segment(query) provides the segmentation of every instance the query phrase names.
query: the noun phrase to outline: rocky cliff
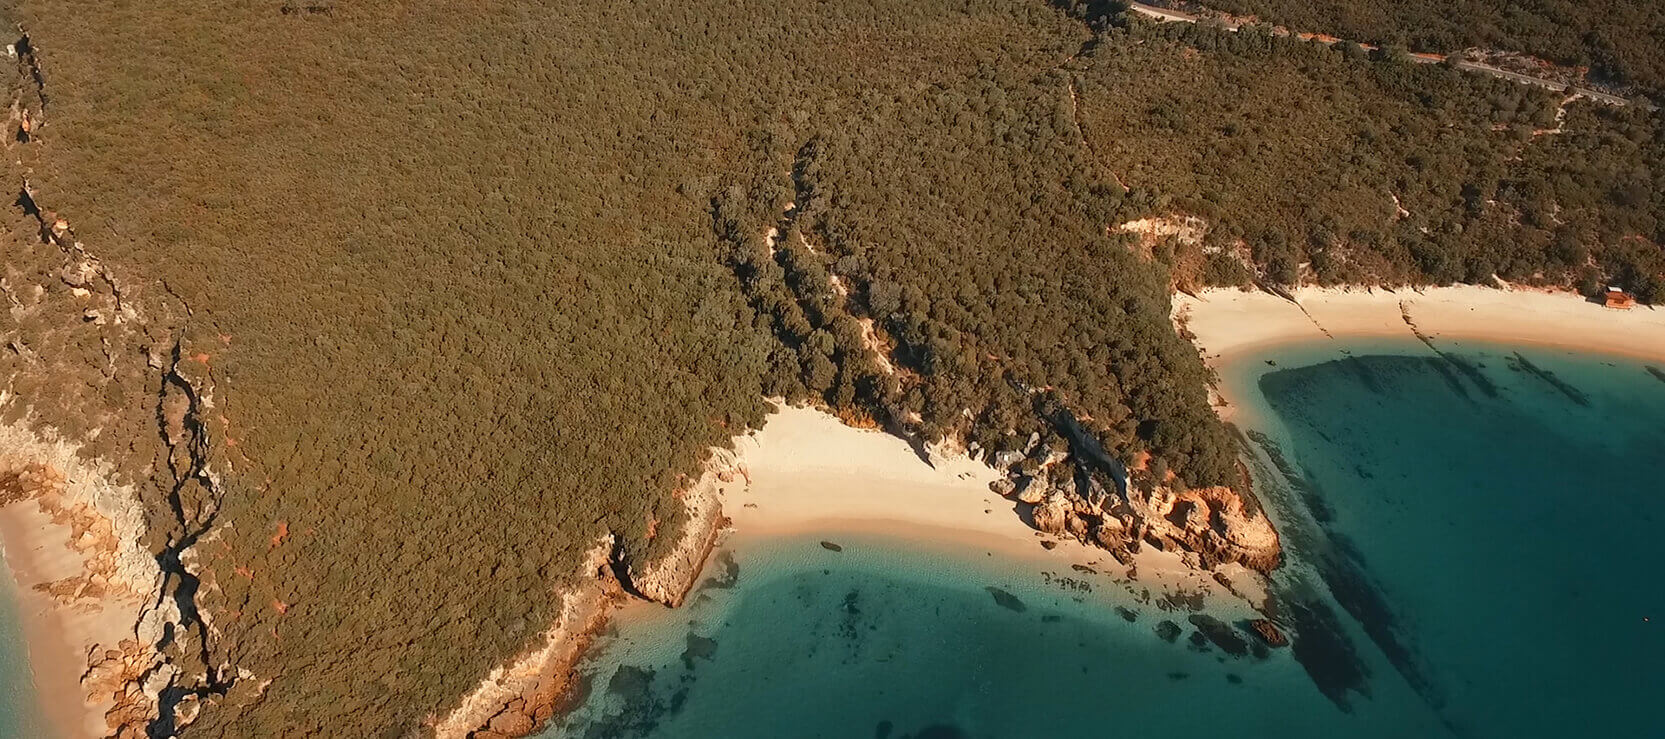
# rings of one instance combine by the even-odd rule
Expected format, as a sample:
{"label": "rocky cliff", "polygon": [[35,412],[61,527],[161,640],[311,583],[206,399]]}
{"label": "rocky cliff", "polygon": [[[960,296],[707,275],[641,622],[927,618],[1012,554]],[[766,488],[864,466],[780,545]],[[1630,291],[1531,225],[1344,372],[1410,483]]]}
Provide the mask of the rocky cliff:
{"label": "rocky cliff", "polygon": [[[0,425],[0,516],[5,519],[7,540],[19,584],[47,599],[66,640],[77,646],[82,697],[88,709],[99,714],[98,730],[117,736],[143,736],[141,729],[157,718],[160,691],[172,679],[173,670],[152,646],[164,639],[164,618],[155,613],[164,579],[155,559],[141,544],[148,526],[132,487],[112,483],[114,472],[98,461],[79,458],[76,446],[60,438],[44,439],[38,431],[13,424]],[[49,670],[41,679],[41,690],[68,689]],[[33,659],[51,662],[64,657],[56,654],[34,654]]]}
{"label": "rocky cliff", "polygon": [[679,534],[666,554],[650,562],[639,571],[630,573],[630,584],[642,596],[671,607],[679,606],[698,578],[727,521],[723,514],[718,488],[732,480],[742,466],[737,456],[730,451],[714,449],[712,458],[699,479],[679,496],[685,506],[686,518]]}
{"label": "rocky cliff", "polygon": [[435,739],[495,739],[528,735],[551,718],[566,701],[574,685],[574,671],[586,648],[603,627],[611,608],[624,594],[613,574],[611,560],[615,545],[610,535],[591,549],[575,575],[575,583],[553,596],[562,602],[558,617],[528,653],[496,669],[454,710],[433,724]]}
{"label": "rocky cliff", "polygon": [[738,454],[715,448],[700,478],[677,496],[683,501],[685,520],[665,552],[638,567],[610,534],[589,551],[572,584],[553,595],[562,603],[559,616],[528,653],[496,669],[450,713],[432,725],[437,739],[502,739],[529,735],[544,725],[574,698],[576,671],[587,648],[603,628],[612,609],[632,595],[677,608],[701,575],[706,561],[727,524],[720,500],[720,488],[746,472]]}
{"label": "rocky cliff", "polygon": [[31,505],[67,535],[66,548],[79,564],[79,573],[38,585],[69,613],[96,607],[121,626],[116,633],[70,633],[71,640],[86,640],[83,685],[94,704],[104,703],[107,733],[122,736],[170,735],[190,720],[199,699],[222,694],[236,678],[228,665],[211,665],[207,644],[215,637],[196,607],[197,579],[188,563],[191,547],[212,526],[219,504],[217,458],[223,457],[224,416],[212,412],[215,381],[210,349],[200,349],[187,306],[162,283],[116,269],[80,240],[70,218],[53,211],[29,184],[55,134],[37,47],[23,33],[9,47],[16,66],[10,81],[11,102],[1,176],[16,188],[15,208],[0,223],[6,245],[0,264],[0,291],[8,303],[0,334],[0,486],[11,503]]}
{"label": "rocky cliff", "polygon": [[1175,489],[1171,479],[1142,468],[1130,470],[1108,453],[1068,410],[1055,409],[1049,415],[1066,442],[1056,447],[1043,443],[1037,434],[1020,450],[989,455],[988,463],[1008,472],[1008,478],[994,483],[994,490],[1029,505],[1034,527],[1049,534],[1071,537],[1107,550],[1123,561],[1147,545],[1159,550],[1184,552],[1188,563],[1203,570],[1234,562],[1265,573],[1279,565],[1282,551],[1276,531],[1250,491],[1250,480],[1245,470],[1238,488]]}

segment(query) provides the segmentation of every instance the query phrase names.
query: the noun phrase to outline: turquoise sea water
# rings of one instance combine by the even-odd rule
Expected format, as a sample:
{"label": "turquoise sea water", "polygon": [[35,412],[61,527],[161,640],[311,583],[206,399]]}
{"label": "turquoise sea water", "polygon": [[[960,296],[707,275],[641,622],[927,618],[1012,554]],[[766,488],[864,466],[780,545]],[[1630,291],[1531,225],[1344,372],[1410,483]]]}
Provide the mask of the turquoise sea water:
{"label": "turquoise sea water", "polygon": [[[1274,579],[1279,620],[1298,632],[1296,648],[1233,657],[1218,645],[1193,646],[1190,613],[1141,602],[1103,572],[1049,571],[1048,565],[828,532],[813,538],[732,542],[684,609],[636,611],[617,622],[584,669],[589,693],[579,708],[547,733],[552,737],[1015,737],[1098,736],[1458,737],[1665,736],[1665,718],[1656,707],[1665,653],[1665,584],[1657,573],[1664,547],[1656,536],[1665,510],[1665,378],[1632,361],[1502,346],[1379,342],[1285,347],[1233,365],[1222,380],[1244,407],[1240,414],[1261,493],[1284,533],[1291,561]],[[1182,627],[1172,643],[1156,633],[1164,619]]]}
{"label": "turquoise sea water", "polygon": [[40,715],[18,610],[16,587],[9,570],[0,561],[0,737],[46,737],[46,723]]}
{"label": "turquoise sea water", "polygon": [[[1350,614],[1365,625],[1375,646],[1395,656],[1396,673],[1411,680],[1458,734],[1480,737],[1665,736],[1665,717],[1658,708],[1665,680],[1665,584],[1658,569],[1665,547],[1665,372],[1640,362],[1544,349],[1436,342],[1439,354],[1417,345],[1354,345],[1349,356],[1295,369],[1245,368],[1259,389],[1263,452],[1280,448],[1294,495],[1279,508],[1307,514],[1288,527],[1308,544],[1301,560],[1319,571]],[[1296,350],[1283,363],[1296,365],[1314,358]]]}
{"label": "turquoise sea water", "polygon": [[[1368,710],[1376,724],[1335,711],[1284,649],[1265,659],[1227,656],[1219,647],[1193,645],[1186,611],[1138,603],[1104,573],[1042,572],[1039,563],[1015,563],[921,550],[895,540],[836,535],[843,552],[826,551],[814,537],[741,545],[732,554],[737,576],[732,591],[706,585],[690,606],[623,622],[606,640],[591,672],[590,700],[549,736],[600,737],[991,737],[1108,736],[1159,726],[1167,736],[1215,736],[1233,730],[1280,736],[1403,736],[1403,730],[1432,731],[1438,726],[1405,690],[1396,702],[1422,716]],[[1172,644],[1156,633],[1164,619],[1183,627]]]}

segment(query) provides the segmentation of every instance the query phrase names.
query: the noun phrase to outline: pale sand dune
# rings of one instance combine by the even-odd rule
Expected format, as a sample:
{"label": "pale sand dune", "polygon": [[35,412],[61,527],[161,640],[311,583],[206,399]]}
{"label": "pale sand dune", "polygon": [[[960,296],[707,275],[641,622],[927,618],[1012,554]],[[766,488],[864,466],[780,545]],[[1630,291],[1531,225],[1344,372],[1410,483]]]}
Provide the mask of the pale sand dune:
{"label": "pale sand dune", "polygon": [[1628,310],[1612,310],[1570,293],[1522,289],[1499,289],[1471,286],[1389,290],[1300,288],[1294,293],[1299,305],[1267,293],[1232,290],[1205,290],[1196,297],[1182,295],[1175,298],[1175,319],[1191,331],[1210,364],[1217,367],[1230,358],[1281,344],[1335,337],[1401,336],[1414,339],[1406,314],[1422,334],[1433,339],[1473,339],[1552,346],[1665,361],[1665,310],[1641,306]]}
{"label": "pale sand dune", "polygon": [[[1096,568],[1119,573],[1124,569],[1105,551],[1068,538],[1042,537],[1024,521],[1024,505],[995,494],[987,485],[999,476],[991,467],[962,455],[936,457],[927,465],[903,439],[878,431],[855,429],[816,409],[785,407],[770,417],[763,429],[736,442],[751,484],[739,477],[724,487],[724,510],[741,536],[817,535],[836,542],[839,533],[877,534],[980,557],[988,553],[1034,561],[1039,567],[1066,569],[1073,564],[1093,564]],[[1151,588],[1205,592],[1228,608],[1232,600],[1208,573],[1185,567],[1178,554],[1158,552],[1148,547],[1136,559],[1138,582]],[[1236,565],[1220,568],[1239,591],[1257,598],[1262,588],[1258,575]],[[1058,542],[1052,551],[1041,547],[1042,538]]]}

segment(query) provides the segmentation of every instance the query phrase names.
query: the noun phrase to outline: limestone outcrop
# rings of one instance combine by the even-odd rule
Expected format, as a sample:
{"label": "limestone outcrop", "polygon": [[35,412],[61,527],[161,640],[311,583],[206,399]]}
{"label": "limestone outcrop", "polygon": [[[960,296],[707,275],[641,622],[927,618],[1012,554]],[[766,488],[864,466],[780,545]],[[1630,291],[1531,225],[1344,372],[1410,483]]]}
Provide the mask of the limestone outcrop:
{"label": "limestone outcrop", "polygon": [[1137,553],[1144,547],[1190,553],[1199,567],[1209,569],[1234,562],[1265,573],[1279,565],[1281,548],[1276,530],[1250,493],[1247,472],[1239,488],[1175,489],[1171,480],[1157,480],[1142,471],[1130,471],[1110,454],[1065,411],[1058,411],[1055,425],[1068,436],[1068,451],[1031,439],[1020,458],[1013,458],[1010,451],[990,455],[991,462],[1011,471],[1008,483],[990,486],[1031,507],[1033,527],[1047,534],[1070,537],[1111,551],[1118,558]]}
{"label": "limestone outcrop", "polygon": [[159,714],[159,687],[173,676],[154,645],[163,637],[157,630],[144,627],[143,605],[156,599],[163,581],[156,560],[143,546],[145,527],[142,509],[131,487],[113,483],[114,472],[101,463],[84,459],[72,443],[17,424],[0,425],[0,508],[29,531],[30,548],[42,551],[31,572],[43,579],[19,583],[44,596],[66,617],[66,639],[86,644],[86,662],[80,688],[88,706],[102,712],[108,737],[140,737]]}
{"label": "limestone outcrop", "polygon": [[529,652],[512,662],[497,667],[453,711],[432,723],[435,739],[502,739],[530,735],[568,705],[575,685],[577,667],[592,641],[602,631],[613,607],[633,594],[672,607],[679,607],[700,576],[708,557],[728,524],[720,503],[720,487],[747,473],[739,457],[729,450],[716,449],[700,478],[680,494],[687,518],[667,552],[637,569],[623,560],[628,557],[612,534],[602,539],[587,555],[572,584],[554,595],[562,601],[558,617]]}

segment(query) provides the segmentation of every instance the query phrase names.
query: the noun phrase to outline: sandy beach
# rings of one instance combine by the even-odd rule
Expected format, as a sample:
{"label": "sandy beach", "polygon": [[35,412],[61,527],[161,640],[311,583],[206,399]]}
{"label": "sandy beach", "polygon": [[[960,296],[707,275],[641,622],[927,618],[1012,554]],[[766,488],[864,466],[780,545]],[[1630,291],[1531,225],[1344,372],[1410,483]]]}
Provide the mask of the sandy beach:
{"label": "sandy beach", "polygon": [[[815,534],[834,541],[840,533],[874,534],[975,556],[998,556],[1033,561],[1041,568],[1065,569],[1075,563],[1113,570],[1123,569],[1108,552],[1067,537],[1043,536],[1028,523],[1026,505],[991,492],[988,484],[1000,476],[994,469],[965,455],[937,456],[928,465],[903,439],[878,431],[852,428],[817,409],[782,407],[761,430],[736,442],[750,484],[739,478],[723,491],[723,507],[735,530],[745,538]],[[1220,587],[1208,572],[1186,567],[1178,553],[1157,551],[1147,546],[1134,560],[1136,580],[1144,587],[1171,592],[1203,593],[1215,608],[1246,608],[1246,604]],[[1259,574],[1235,564],[1220,568],[1236,590],[1259,602],[1264,588]],[[1055,544],[1050,550],[1042,546],[1043,540]]]}
{"label": "sandy beach", "polygon": [[139,614],[147,593],[157,586],[159,575],[155,559],[142,545],[143,513],[131,488],[113,483],[111,470],[98,462],[81,458],[75,445],[16,424],[0,425],[0,478],[6,494],[0,497],[0,541],[15,589],[16,606],[41,716],[61,737],[105,736],[107,715],[113,708],[142,699],[143,695],[119,694],[128,679],[149,666],[147,645],[154,640],[138,637]]}
{"label": "sandy beach", "polygon": [[1190,331],[1211,366],[1219,366],[1233,357],[1284,344],[1330,338],[1389,336],[1415,337],[1412,328],[1430,338],[1471,339],[1550,346],[1665,361],[1665,310],[1644,306],[1626,310],[1609,309],[1571,293],[1524,289],[1503,289],[1474,286],[1456,286],[1412,290],[1300,288],[1294,291],[1297,303],[1261,291],[1205,290],[1196,296],[1180,295],[1175,298],[1175,320]]}
{"label": "sandy beach", "polygon": [[[1233,362],[1279,346],[1351,339],[1400,338],[1416,341],[1419,334],[1431,341],[1462,339],[1528,345],[1609,354],[1665,363],[1665,310],[1640,305],[1628,310],[1610,309],[1572,293],[1518,288],[1494,288],[1464,285],[1411,290],[1300,287],[1293,292],[1296,303],[1266,292],[1215,288],[1174,298],[1173,315],[1176,325],[1190,334],[1208,366],[1223,375]],[[1221,382],[1211,389],[1216,412],[1228,422],[1253,425],[1257,420],[1240,415],[1253,412],[1233,394],[1227,382]]]}
{"label": "sandy beach", "polygon": [[[935,455],[928,464],[903,440],[878,431],[853,429],[817,409],[783,407],[761,430],[736,441],[736,451],[750,479],[723,486],[723,509],[745,537],[850,532],[882,534],[929,545],[1029,559],[1058,566],[1094,563],[1115,565],[1107,552],[1067,538],[1043,537],[1026,521],[1026,506],[989,491],[996,471],[964,455]],[[1535,290],[1459,286],[1412,291],[1301,288],[1295,294],[1299,304],[1262,292],[1215,290],[1176,298],[1175,318],[1191,332],[1211,367],[1276,345],[1352,337],[1457,338],[1545,345],[1665,361],[1665,311],[1642,306],[1626,311],[1608,309],[1576,295]],[[1147,586],[1221,593],[1207,573],[1186,567],[1176,554],[1147,550],[1135,561],[1139,579]],[[1253,597],[1261,586],[1256,574],[1234,567],[1224,569],[1234,588]],[[1042,539],[1056,543],[1052,550],[1041,547]]]}
{"label": "sandy beach", "polygon": [[81,556],[69,547],[71,528],[54,522],[31,500],[0,508],[0,541],[13,580],[37,699],[47,723],[65,739],[104,736],[103,712],[113,703],[106,699],[90,705],[85,700],[81,678],[86,669],[88,644],[112,645],[133,636],[135,616],[139,608],[137,600],[108,596],[95,603],[83,601],[74,605],[64,605],[34,587],[66,578],[82,578],[87,570]]}

